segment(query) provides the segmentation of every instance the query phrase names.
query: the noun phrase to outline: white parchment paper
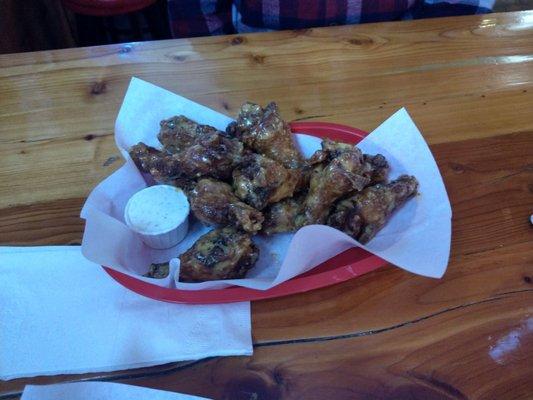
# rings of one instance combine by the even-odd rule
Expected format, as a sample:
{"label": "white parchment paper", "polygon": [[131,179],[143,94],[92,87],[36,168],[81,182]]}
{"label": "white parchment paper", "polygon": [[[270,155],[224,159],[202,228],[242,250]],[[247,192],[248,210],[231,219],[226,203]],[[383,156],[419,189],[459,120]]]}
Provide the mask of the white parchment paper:
{"label": "white parchment paper", "polygon": [[[451,239],[451,208],[441,175],[426,142],[405,109],[400,109],[358,144],[365,153],[385,155],[391,166],[391,180],[404,173],[416,176],[420,183],[420,194],[406,203],[390,220],[371,242],[364,246],[340,231],[323,225],[312,225],[304,227],[294,234],[278,234],[271,237],[254,236],[261,254],[258,262],[245,279],[191,283],[176,282],[174,278],[179,267],[177,256],[192,246],[198,237],[212,229],[201,225],[191,217],[191,227],[186,239],[170,250],[155,250],[148,247],[124,224],[123,211],[127,200],[136,192],[146,187],[147,183],[127,154],[127,148],[141,141],[153,146],[161,147],[157,140],[160,120],[181,114],[199,122],[224,130],[231,118],[139,79],[133,78],[127,92],[115,124],[116,144],[127,161],[125,165],[98,185],[89,196],[80,215],[87,220],[82,246],[83,254],[92,261],[112,268],[158,285],[192,290],[220,288],[235,285],[264,290],[305,272],[353,246],[359,246],[401,268],[420,275],[439,278],[444,274],[448,263]],[[150,263],[171,260],[171,273],[167,279],[152,279],[139,276],[147,271]],[[300,133],[294,136],[306,157],[320,147],[320,139]]]}

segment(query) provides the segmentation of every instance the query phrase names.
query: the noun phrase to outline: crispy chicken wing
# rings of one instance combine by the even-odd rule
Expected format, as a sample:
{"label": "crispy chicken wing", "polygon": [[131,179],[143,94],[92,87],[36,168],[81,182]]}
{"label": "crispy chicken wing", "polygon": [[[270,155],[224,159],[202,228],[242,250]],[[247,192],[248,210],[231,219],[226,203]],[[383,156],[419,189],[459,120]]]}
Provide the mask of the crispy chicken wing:
{"label": "crispy chicken wing", "polygon": [[301,226],[311,224],[321,224],[326,221],[331,205],[339,198],[353,191],[358,191],[363,189],[367,185],[370,180],[367,176],[362,175],[364,162],[362,152],[354,146],[352,149],[341,154],[327,164],[321,163],[315,166],[310,180],[309,191],[305,200],[302,214],[297,217],[297,226]]}
{"label": "crispy chicken wing", "polygon": [[239,198],[255,208],[261,210],[271,203],[277,202],[284,198],[292,196],[299,179],[300,171],[287,169],[277,162],[267,157],[255,153],[251,153],[243,157],[241,165],[233,171],[233,186],[236,194]]}
{"label": "crispy chicken wing", "polygon": [[243,150],[243,144],[236,139],[229,139],[216,132],[210,132],[198,137],[190,146],[184,148],[178,153],[173,156],[177,159],[180,173],[190,178],[199,178],[205,176],[226,180],[230,178],[233,170],[241,161]]}
{"label": "crispy chicken wing", "polygon": [[241,161],[244,146],[240,141],[234,138],[228,138],[225,133],[206,125],[200,125],[182,116],[177,116],[161,122],[161,131],[158,136],[164,147],[161,151],[141,143],[137,144],[130,149],[130,155],[140,169],[151,174],[157,181],[173,179],[180,177],[190,179],[194,179],[202,177],[212,177],[216,179],[229,180],[233,170]]}
{"label": "crispy chicken wing", "polygon": [[385,157],[380,154],[373,155],[364,154],[363,160],[364,160],[363,166],[363,170],[362,174],[370,178],[369,186],[377,183],[386,182],[390,168],[388,163]]}
{"label": "crispy chicken wing", "polygon": [[132,159],[140,171],[147,173],[153,176],[156,181],[160,182],[178,176],[178,161],[170,154],[164,150],[159,150],[155,148],[148,146],[143,143],[138,143],[130,148],[129,153]]}
{"label": "crispy chicken wing", "polygon": [[326,153],[328,158],[332,159],[337,157],[343,153],[352,151],[355,145],[336,141],[328,138],[324,138],[321,143],[322,151]]}
{"label": "crispy chicken wing", "polygon": [[199,124],[180,114],[179,116],[175,116],[160,122],[160,131],[158,135],[158,139],[162,143],[166,150],[172,153],[176,153],[192,145],[199,138],[209,134],[225,134],[212,126]]}
{"label": "crispy chicken wing", "polygon": [[216,229],[204,235],[197,240],[193,246],[179,257],[180,261],[180,267],[179,280],[183,282],[200,282],[213,280],[234,279],[244,278],[248,270],[253,267],[259,256],[259,248],[252,242],[250,234],[244,233],[232,227],[226,227],[224,228]]}
{"label": "crispy chicken wing", "polygon": [[[309,159],[305,160],[305,164],[302,170],[301,178],[296,191],[299,192],[301,188],[308,186],[314,170],[320,169],[320,167],[346,153],[355,152],[359,152],[359,150],[355,145],[334,141],[327,138],[321,142],[322,149],[316,151]],[[368,184],[378,183],[386,180],[389,170],[389,164],[383,155],[379,154],[372,156],[364,153],[362,166],[358,174],[368,178]]]}
{"label": "crispy chicken wing", "polygon": [[303,163],[303,159],[295,145],[290,128],[281,117],[276,103],[272,102],[268,104],[265,108],[253,103],[248,102],[242,105],[237,121],[228,126],[227,132],[238,137],[249,147],[255,151],[281,163],[284,167],[292,169],[300,167]]}
{"label": "crispy chicken wing", "polygon": [[301,196],[288,198],[273,204],[264,211],[264,215],[265,219],[263,223],[263,228],[261,232],[270,235],[276,233],[287,232],[291,232],[297,229],[296,220],[297,215],[301,213],[302,205],[305,195],[299,195]]}
{"label": "crispy chicken wing", "polygon": [[402,175],[398,179],[386,184],[380,183],[368,187],[361,192],[339,202],[330,216],[328,220],[328,225],[343,231],[356,239],[362,243],[366,243],[375,236],[378,231],[384,226],[395,209],[396,209],[417,192],[418,184],[416,178],[412,176]]}
{"label": "crispy chicken wing", "polygon": [[[373,155],[364,154],[363,159],[363,166],[361,174],[370,178],[369,184],[373,184],[385,181],[387,177],[390,168],[386,159],[382,154]],[[342,154],[348,152],[353,151],[355,145],[335,141],[326,138],[321,142],[322,150],[318,150],[308,161],[312,164],[316,164],[327,159],[331,160],[338,157]]]}
{"label": "crispy chicken wing", "polygon": [[189,200],[191,204],[191,209],[195,216],[201,221],[207,224],[220,226],[229,225],[235,226],[249,232],[255,233],[260,230],[264,218],[261,212],[239,200],[234,194],[230,185],[213,179],[204,178],[200,180],[189,194]]}

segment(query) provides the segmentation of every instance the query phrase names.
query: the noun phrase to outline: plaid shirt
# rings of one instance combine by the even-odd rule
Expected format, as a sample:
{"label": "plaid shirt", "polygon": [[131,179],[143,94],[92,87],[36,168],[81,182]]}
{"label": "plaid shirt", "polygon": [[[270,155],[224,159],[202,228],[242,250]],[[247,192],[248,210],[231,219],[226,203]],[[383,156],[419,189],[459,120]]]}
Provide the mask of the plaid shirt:
{"label": "plaid shirt", "polygon": [[295,29],[334,25],[338,25],[385,21],[483,13],[490,12],[495,0],[327,0],[168,0],[168,6],[171,29],[174,37],[187,37],[288,29]]}

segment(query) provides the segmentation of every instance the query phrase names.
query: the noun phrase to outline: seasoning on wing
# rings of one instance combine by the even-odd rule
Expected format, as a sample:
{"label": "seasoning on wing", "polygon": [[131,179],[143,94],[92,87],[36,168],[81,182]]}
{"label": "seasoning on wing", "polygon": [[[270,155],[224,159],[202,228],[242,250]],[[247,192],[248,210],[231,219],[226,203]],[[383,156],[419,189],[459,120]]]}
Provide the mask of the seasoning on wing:
{"label": "seasoning on wing", "polygon": [[180,173],[189,178],[198,178],[206,176],[218,179],[227,180],[231,178],[233,169],[240,163],[243,151],[243,144],[236,139],[230,139],[217,132],[208,132],[196,138],[193,144],[183,148],[179,153],[173,155],[177,160]]}
{"label": "seasoning on wing", "polygon": [[216,179],[229,180],[236,165],[240,163],[242,157],[244,146],[238,139],[227,137],[226,133],[207,125],[201,125],[183,116],[176,116],[161,122],[161,130],[158,137],[163,145],[163,149],[159,150],[141,143],[134,146],[130,149],[130,155],[141,171],[148,172],[158,181],[166,181],[178,178],[194,179],[202,177],[211,177]]}
{"label": "seasoning on wing", "polygon": [[146,274],[142,275],[145,277],[157,279],[162,279],[166,278],[169,274],[169,263],[167,262],[165,263],[152,263],[149,268],[149,270]]}
{"label": "seasoning on wing", "polygon": [[178,115],[162,121],[160,123],[160,131],[158,135],[158,139],[162,143],[166,150],[172,153],[176,153],[190,146],[195,143],[197,139],[207,135],[215,133],[216,134],[223,133],[212,126],[199,124],[196,122],[182,115]]}
{"label": "seasoning on wing", "polygon": [[[339,157],[344,158],[350,156],[342,156],[347,153],[360,152],[358,148],[352,144],[339,142],[326,138],[321,143],[322,149],[316,151],[310,158],[305,160],[305,164],[301,169],[301,177],[296,189],[296,193],[301,192],[309,186],[311,178],[329,162]],[[357,174],[368,179],[367,185],[376,183],[386,181],[389,170],[389,164],[383,155],[379,154],[372,156],[364,153],[361,167]]]}
{"label": "seasoning on wing", "polygon": [[236,279],[243,278],[247,272],[256,262],[259,256],[259,248],[252,242],[250,234],[244,233],[232,227],[226,227],[211,231],[199,238],[189,250],[179,256],[180,262],[180,267],[179,280],[183,282],[200,282],[213,280],[232,279]]}
{"label": "seasoning on wing", "polygon": [[320,163],[315,166],[310,180],[309,191],[305,200],[302,214],[297,217],[297,226],[302,226],[310,224],[320,224],[325,223],[331,206],[339,198],[353,191],[360,191],[369,183],[370,178],[362,174],[364,163],[363,155],[359,149],[352,146],[350,150],[342,153],[328,163]]}
{"label": "seasoning on wing", "polygon": [[159,150],[141,142],[131,147],[129,153],[132,159],[140,171],[151,174],[156,181],[161,182],[176,177],[178,174],[178,162],[173,156],[164,150]]}
{"label": "seasoning on wing", "polygon": [[[363,154],[363,166],[360,173],[370,179],[369,184],[373,184],[385,181],[387,177],[390,168],[386,159],[383,155],[379,154],[373,156],[368,154]],[[310,162],[315,164],[326,159],[331,160],[347,152],[353,151],[355,145],[334,141],[327,138],[321,142],[322,150],[315,151],[315,154],[311,157]]]}
{"label": "seasoning on wing", "polygon": [[343,231],[356,239],[362,243],[366,243],[373,238],[376,234],[386,223],[394,211],[411,197],[417,193],[418,186],[418,182],[414,176],[402,175],[396,180],[386,183],[380,183],[366,188],[361,192],[339,202],[330,216],[328,220],[328,225]]}
{"label": "seasoning on wing", "polygon": [[239,200],[234,194],[230,185],[226,183],[207,178],[200,180],[189,194],[189,200],[193,214],[201,221],[209,225],[224,226],[229,225],[239,227],[245,231],[254,233],[260,230],[264,218],[261,212]]}
{"label": "seasoning on wing", "polygon": [[303,159],[295,145],[289,125],[281,118],[277,105],[273,102],[269,103],[265,108],[253,103],[248,102],[242,105],[237,121],[229,125],[227,131],[242,140],[244,144],[255,151],[281,163],[285,167],[291,169],[300,168],[303,164]]}
{"label": "seasoning on wing", "polygon": [[293,195],[301,173],[299,170],[293,170],[287,169],[277,162],[267,157],[255,153],[251,153],[243,157],[241,164],[233,172],[233,186],[237,197],[259,210],[261,210],[269,204],[276,202]]}
{"label": "seasoning on wing", "polygon": [[349,152],[353,150],[354,146],[355,145],[351,144],[335,141],[328,138],[324,138],[321,143],[322,150],[318,150],[318,152],[322,151],[326,154],[329,159],[335,158],[346,152]]}
{"label": "seasoning on wing", "polygon": [[264,215],[265,219],[263,223],[263,228],[261,232],[270,235],[276,233],[291,232],[297,229],[296,222],[296,218],[301,212],[304,198],[306,194],[295,197],[288,198],[273,204],[264,211]]}
{"label": "seasoning on wing", "polygon": [[388,163],[385,157],[380,154],[373,155],[364,154],[363,175],[370,177],[370,185],[378,183],[385,182],[387,179],[390,168]]}

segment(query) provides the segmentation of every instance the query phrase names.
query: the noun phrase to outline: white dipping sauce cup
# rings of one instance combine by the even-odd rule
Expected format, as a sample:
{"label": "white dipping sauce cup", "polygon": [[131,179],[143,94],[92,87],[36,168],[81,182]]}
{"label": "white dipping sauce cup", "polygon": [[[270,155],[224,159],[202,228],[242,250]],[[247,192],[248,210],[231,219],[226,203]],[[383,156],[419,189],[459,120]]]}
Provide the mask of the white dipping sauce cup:
{"label": "white dipping sauce cup", "polygon": [[125,208],[124,217],[126,224],[135,232],[140,236],[144,243],[153,248],[158,249],[164,249],[172,247],[179,243],[186,236],[188,229],[188,217],[190,210],[189,204],[187,198],[181,189],[167,185],[156,185],[144,189],[136,193],[129,199]]}

